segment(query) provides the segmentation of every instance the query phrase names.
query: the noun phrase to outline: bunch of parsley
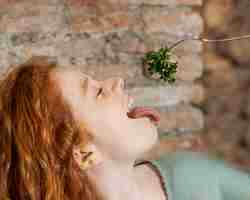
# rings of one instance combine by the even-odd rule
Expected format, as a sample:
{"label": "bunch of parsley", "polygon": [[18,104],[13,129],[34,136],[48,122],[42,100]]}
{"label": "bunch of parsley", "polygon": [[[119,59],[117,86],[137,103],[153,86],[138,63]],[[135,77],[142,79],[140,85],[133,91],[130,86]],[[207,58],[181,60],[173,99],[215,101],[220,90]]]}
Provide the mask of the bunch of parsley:
{"label": "bunch of parsley", "polygon": [[151,51],[147,52],[145,57],[143,60],[144,64],[150,65],[148,69],[150,74],[153,75],[154,73],[158,73],[160,75],[160,79],[171,84],[172,83],[174,83],[176,79],[177,65],[179,63],[175,62],[172,62],[170,59],[171,55],[170,48],[166,47],[162,47],[157,51]]}
{"label": "bunch of parsley", "polygon": [[150,51],[146,53],[146,57],[143,60],[144,64],[150,65],[149,66],[149,72],[151,75],[155,74],[155,73],[160,75],[160,79],[165,81],[166,82],[170,83],[174,83],[176,79],[176,76],[177,62],[172,62],[170,59],[171,54],[171,50],[172,50],[180,44],[188,40],[195,40],[200,41],[205,43],[212,42],[227,42],[237,40],[246,39],[250,39],[250,34],[246,35],[245,35],[228,38],[216,39],[210,39],[199,37],[185,38],[180,40],[175,43],[170,47],[163,47],[158,50],[160,51]]}

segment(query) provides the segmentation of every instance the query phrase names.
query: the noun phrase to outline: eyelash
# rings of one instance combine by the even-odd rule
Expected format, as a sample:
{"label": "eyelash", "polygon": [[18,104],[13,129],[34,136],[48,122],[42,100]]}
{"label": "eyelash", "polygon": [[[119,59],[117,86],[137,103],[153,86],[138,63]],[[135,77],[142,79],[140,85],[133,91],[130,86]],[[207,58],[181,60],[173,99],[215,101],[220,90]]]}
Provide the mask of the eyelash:
{"label": "eyelash", "polygon": [[98,96],[102,93],[102,88],[100,88],[97,93],[97,97]]}

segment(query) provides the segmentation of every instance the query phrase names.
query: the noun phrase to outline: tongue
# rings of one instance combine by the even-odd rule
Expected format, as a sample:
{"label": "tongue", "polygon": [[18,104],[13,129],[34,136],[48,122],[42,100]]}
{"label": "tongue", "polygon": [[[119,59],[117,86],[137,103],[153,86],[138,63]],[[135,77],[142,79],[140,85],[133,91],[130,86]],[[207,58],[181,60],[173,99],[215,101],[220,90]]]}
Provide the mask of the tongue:
{"label": "tongue", "polygon": [[147,117],[153,121],[157,123],[160,121],[160,116],[159,112],[151,108],[147,107],[136,107],[134,108],[129,112],[127,114],[129,118],[136,118]]}

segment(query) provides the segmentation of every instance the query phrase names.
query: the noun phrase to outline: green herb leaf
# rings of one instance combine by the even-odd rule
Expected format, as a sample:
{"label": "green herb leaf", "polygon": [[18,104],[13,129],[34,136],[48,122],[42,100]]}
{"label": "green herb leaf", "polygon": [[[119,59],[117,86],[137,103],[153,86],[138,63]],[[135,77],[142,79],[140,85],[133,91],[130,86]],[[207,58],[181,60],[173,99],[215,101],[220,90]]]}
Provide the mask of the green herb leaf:
{"label": "green herb leaf", "polygon": [[149,65],[149,69],[148,69],[151,75],[152,75],[155,73],[159,73],[160,75],[160,79],[165,81],[166,82],[170,83],[174,83],[176,79],[176,75],[178,64],[179,63],[170,61],[171,54],[170,49],[171,48],[166,47],[163,48],[163,47],[156,51],[151,51],[146,53],[146,57],[144,60],[145,63]]}

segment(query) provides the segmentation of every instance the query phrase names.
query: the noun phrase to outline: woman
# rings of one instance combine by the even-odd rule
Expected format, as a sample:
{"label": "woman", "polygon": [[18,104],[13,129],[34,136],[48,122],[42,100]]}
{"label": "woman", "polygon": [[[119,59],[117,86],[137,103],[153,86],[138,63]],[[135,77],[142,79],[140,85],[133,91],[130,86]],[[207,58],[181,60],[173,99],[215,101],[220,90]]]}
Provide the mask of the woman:
{"label": "woman", "polygon": [[243,200],[250,199],[250,180],[247,174],[226,165],[221,161],[210,158],[204,154],[182,151],[167,153],[155,160],[138,160],[157,144],[158,139],[156,126],[160,116],[154,111],[130,110],[128,104],[132,98],[124,93],[124,81],[120,78],[112,78],[101,81],[97,81],[78,70],[59,67],[55,64],[46,62],[42,57],[32,59],[10,71],[2,81],[0,90],[1,100],[1,116],[0,124],[1,128],[0,143],[0,199],[23,200],[92,200],[96,199],[113,200],[167,200],[202,200],[239,199]]}

